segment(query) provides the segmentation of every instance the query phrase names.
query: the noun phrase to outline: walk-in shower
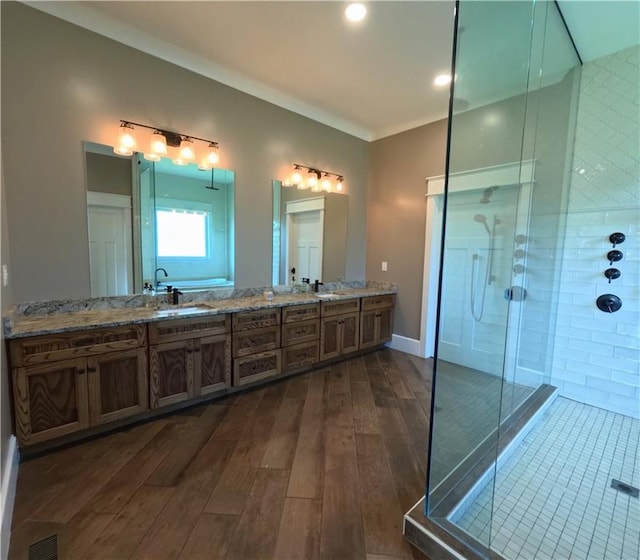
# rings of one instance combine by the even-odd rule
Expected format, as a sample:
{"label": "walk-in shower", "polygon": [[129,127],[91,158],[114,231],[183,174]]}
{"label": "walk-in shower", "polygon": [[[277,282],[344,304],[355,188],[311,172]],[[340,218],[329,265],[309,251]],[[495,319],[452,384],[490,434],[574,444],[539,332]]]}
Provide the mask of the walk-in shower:
{"label": "walk-in shower", "polygon": [[[537,1],[491,2],[463,0],[457,3],[452,96],[443,219],[444,223],[427,489],[424,497],[407,516],[405,530],[408,539],[433,557],[526,560],[637,560],[640,556],[640,112],[640,4],[611,2],[574,3]],[[572,18],[563,19],[563,4]],[[579,40],[572,40],[572,24]],[[464,108],[455,102],[464,97]]]}

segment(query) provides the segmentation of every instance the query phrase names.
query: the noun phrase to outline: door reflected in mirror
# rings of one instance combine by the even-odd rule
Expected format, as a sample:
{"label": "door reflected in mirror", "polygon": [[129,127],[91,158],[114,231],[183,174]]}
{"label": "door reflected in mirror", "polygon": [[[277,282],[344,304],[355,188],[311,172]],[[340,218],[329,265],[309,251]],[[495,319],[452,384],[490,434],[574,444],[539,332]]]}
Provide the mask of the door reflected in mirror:
{"label": "door reflected in mirror", "polygon": [[141,154],[125,157],[114,155],[110,147],[85,142],[91,280],[91,296],[96,297],[140,293],[146,283],[160,291],[170,285],[185,290],[198,290],[234,286],[234,171],[218,169],[200,171],[195,164],[179,166],[166,159],[154,163],[144,160]]}
{"label": "door reflected in mirror", "polygon": [[348,196],[343,194],[315,192],[299,190],[294,187],[283,187],[281,182],[276,180],[273,184],[273,248],[272,281],[274,285],[299,283],[302,278],[309,278],[312,284],[316,279],[322,282],[333,282],[345,279],[348,208]]}

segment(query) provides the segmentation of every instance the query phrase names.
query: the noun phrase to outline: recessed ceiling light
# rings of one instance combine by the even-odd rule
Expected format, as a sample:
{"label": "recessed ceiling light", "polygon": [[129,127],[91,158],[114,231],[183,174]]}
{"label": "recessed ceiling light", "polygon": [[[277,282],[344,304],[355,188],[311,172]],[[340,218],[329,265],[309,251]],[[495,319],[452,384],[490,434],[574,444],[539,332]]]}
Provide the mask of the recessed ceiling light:
{"label": "recessed ceiling light", "polygon": [[441,74],[437,76],[436,76],[434,80],[434,85],[439,86],[445,86],[451,83],[451,75],[449,74]]}
{"label": "recessed ceiling light", "polygon": [[366,7],[360,3],[353,3],[349,4],[345,10],[345,15],[348,20],[353,22],[357,22],[361,21],[365,18],[367,11]]}

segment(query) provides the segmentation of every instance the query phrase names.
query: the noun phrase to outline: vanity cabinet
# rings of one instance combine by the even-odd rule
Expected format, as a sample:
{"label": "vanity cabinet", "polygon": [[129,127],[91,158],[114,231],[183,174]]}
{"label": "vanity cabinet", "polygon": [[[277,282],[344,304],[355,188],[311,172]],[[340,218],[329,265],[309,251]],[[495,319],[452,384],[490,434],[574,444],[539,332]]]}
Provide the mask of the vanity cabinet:
{"label": "vanity cabinet", "polygon": [[392,339],[393,321],[393,310],[395,302],[395,296],[391,295],[362,298],[360,322],[360,336],[359,345],[360,349],[365,349],[375,347],[390,341]]}
{"label": "vanity cabinet", "polygon": [[149,380],[150,407],[153,409],[181,402],[226,388],[230,386],[231,356],[231,347],[230,322],[228,313],[200,318],[166,320],[149,325],[149,353],[150,357]]}
{"label": "vanity cabinet", "polygon": [[11,362],[16,433],[21,446],[31,445],[94,426],[138,414],[148,409],[146,342],[146,327],[138,325],[108,329],[99,329],[25,338],[9,341],[9,351]]}
{"label": "vanity cabinet", "polygon": [[357,351],[359,347],[360,305],[360,299],[354,299],[329,302],[325,301],[321,303],[320,348],[319,361],[324,361]]}
{"label": "vanity cabinet", "polygon": [[319,360],[320,316],[320,303],[287,307],[283,309],[282,340],[282,368],[285,373],[312,368]]}
{"label": "vanity cabinet", "polygon": [[281,364],[280,334],[281,314],[281,308],[269,308],[260,310],[234,313],[232,318],[233,332],[233,386],[239,386],[279,375],[282,371]]}

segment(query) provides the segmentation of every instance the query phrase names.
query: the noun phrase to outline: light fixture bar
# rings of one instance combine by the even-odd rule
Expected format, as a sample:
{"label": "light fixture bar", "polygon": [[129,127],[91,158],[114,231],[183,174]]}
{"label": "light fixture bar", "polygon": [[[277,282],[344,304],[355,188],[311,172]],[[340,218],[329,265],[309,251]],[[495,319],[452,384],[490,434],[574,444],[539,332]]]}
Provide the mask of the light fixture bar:
{"label": "light fixture bar", "polygon": [[157,127],[120,119],[120,126],[136,126],[156,131],[163,135],[167,141],[167,145],[173,147],[179,147],[182,140],[185,139],[197,140],[211,144],[215,147],[219,147],[219,143],[209,139],[200,138],[195,136],[166,130]]}
{"label": "light fixture bar", "polygon": [[308,173],[313,173],[317,175],[318,179],[320,179],[322,175],[333,176],[340,182],[344,181],[344,177],[343,175],[313,167],[307,166],[302,164],[294,163],[294,170],[306,169]]}

